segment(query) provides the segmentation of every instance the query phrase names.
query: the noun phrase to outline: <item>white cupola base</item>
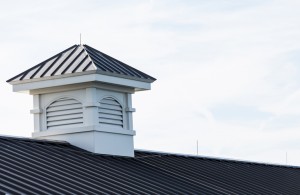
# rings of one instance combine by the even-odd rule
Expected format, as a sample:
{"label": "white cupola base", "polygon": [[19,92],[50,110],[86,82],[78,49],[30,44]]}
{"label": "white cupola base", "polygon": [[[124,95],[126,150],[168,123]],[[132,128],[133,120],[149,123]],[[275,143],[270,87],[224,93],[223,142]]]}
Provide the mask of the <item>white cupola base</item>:
{"label": "white cupola base", "polygon": [[134,131],[124,133],[120,132],[116,133],[116,131],[109,132],[105,131],[98,126],[94,126],[90,127],[86,127],[82,128],[79,132],[74,131],[74,132],[58,131],[50,135],[34,134],[33,135],[34,138],[54,140],[61,140],[66,141],[78,147],[91,152],[95,153],[113,155],[134,157],[134,143],[133,141]]}
{"label": "white cupola base", "polygon": [[[58,87],[54,87],[41,90],[36,90],[32,91],[34,96],[34,109],[31,111],[34,115],[35,124],[33,137],[38,138],[56,140],[64,140],[69,142],[76,146],[95,153],[129,156],[134,156],[133,136],[135,135],[132,123],[132,111],[135,111],[131,106],[131,95],[134,91],[124,87],[117,87],[94,83],[86,84],[80,84],[67,86],[63,86],[65,91],[60,91]],[[76,87],[79,89],[74,89]],[[35,112],[37,110],[40,112]]]}

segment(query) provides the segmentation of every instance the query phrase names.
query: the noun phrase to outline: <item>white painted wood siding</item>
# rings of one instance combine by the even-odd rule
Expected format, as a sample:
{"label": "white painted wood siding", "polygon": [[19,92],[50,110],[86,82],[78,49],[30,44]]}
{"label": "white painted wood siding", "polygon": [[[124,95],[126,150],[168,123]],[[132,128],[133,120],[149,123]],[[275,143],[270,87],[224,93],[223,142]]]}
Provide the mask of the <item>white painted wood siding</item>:
{"label": "white painted wood siding", "polygon": [[47,129],[60,128],[72,127],[79,126],[83,124],[83,111],[82,104],[78,101],[74,99],[70,98],[60,98],[48,106],[46,110],[46,117]]}

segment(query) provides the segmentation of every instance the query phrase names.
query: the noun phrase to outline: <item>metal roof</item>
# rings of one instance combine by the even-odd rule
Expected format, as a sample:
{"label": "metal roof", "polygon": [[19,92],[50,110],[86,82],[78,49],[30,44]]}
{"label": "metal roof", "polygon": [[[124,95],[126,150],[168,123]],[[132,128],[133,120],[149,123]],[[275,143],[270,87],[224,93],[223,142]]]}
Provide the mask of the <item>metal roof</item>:
{"label": "metal roof", "polygon": [[227,194],[300,194],[300,168],[250,163],[201,157],[195,157],[154,152],[136,151],[134,158],[94,154],[80,149],[65,142],[61,142],[7,137],[0,137],[0,192],[10,194],[98,194],[102,193],[111,194]]}
{"label": "metal roof", "polygon": [[91,71],[106,75],[112,75],[118,77],[122,77],[132,79],[141,80],[147,82],[152,82],[156,80],[156,79],[126,64],[93,48],[87,45],[74,45],[67,49],[44,61],[33,67],[15,76],[7,81],[8,82],[20,81],[51,77],[52,76],[66,75],[70,75],[74,73],[87,72]]}

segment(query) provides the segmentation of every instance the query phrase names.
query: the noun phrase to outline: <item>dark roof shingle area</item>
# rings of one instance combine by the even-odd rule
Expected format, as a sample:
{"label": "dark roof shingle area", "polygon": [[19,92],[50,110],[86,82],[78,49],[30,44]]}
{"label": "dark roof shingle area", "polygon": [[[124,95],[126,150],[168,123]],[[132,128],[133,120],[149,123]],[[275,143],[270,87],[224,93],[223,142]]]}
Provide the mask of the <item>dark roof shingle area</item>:
{"label": "dark roof shingle area", "polygon": [[89,46],[87,45],[73,45],[67,49],[42,62],[35,66],[11,78],[6,82],[29,80],[34,79],[45,78],[54,76],[69,75],[69,76],[74,73],[79,73],[92,71],[96,72],[100,74],[117,76],[132,79],[142,80],[148,82],[152,82],[156,80],[156,79],[126,64]]}
{"label": "dark roof shingle area", "polygon": [[184,156],[151,152],[136,151],[136,158],[102,155],[90,153],[64,142],[40,141],[32,139],[28,139],[5,137],[0,137],[0,170],[0,192],[11,194],[59,194],[97,194],[101,193],[114,194],[273,194],[300,194],[300,168],[267,165],[197,157],[188,157]]}

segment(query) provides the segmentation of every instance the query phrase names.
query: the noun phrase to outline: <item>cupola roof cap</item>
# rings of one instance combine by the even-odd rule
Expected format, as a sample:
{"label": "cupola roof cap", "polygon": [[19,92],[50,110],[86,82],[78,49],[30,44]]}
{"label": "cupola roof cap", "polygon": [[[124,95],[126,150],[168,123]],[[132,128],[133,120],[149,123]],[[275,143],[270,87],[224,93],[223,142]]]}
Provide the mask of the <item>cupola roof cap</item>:
{"label": "cupola roof cap", "polygon": [[85,45],[74,45],[63,51],[27,70],[13,77],[6,81],[12,84],[42,80],[48,80],[56,78],[72,76],[77,75],[81,73],[88,74],[95,74],[105,75],[123,78],[145,82],[150,83],[154,82],[156,79],[126,64],[112,57],[89,46],[84,44]]}

